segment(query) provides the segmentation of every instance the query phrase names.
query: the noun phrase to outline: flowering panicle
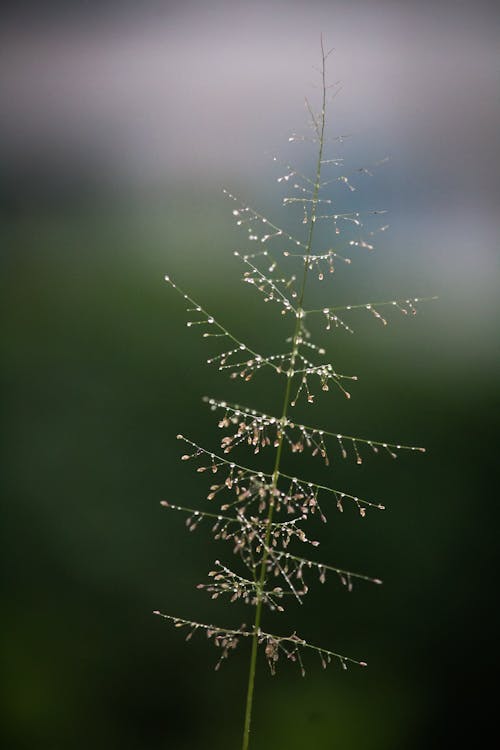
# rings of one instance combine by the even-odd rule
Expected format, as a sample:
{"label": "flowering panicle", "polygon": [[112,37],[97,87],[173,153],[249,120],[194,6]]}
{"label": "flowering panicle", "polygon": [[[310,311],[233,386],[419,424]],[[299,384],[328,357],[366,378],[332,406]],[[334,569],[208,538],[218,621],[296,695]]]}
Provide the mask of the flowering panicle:
{"label": "flowering panicle", "polygon": [[[335,659],[344,669],[350,663],[366,667],[366,663],[311,644],[295,633],[279,636],[262,629],[263,607],[282,614],[288,601],[302,604],[309,590],[305,579],[313,575],[322,583],[333,573],[348,592],[358,580],[380,585],[381,580],[304,556],[300,551],[319,545],[304,529],[314,518],[326,523],[331,507],[341,512],[351,504],[363,519],[369,509],[385,509],[380,502],[368,500],[339,489],[285,473],[281,464],[285,449],[293,454],[309,452],[333,471],[340,460],[350,460],[359,466],[369,454],[386,454],[395,459],[400,451],[423,452],[421,447],[342,434],[334,430],[305,425],[291,418],[289,410],[302,398],[311,405],[318,392],[337,390],[350,399],[345,381],[356,381],[358,376],[343,374],[327,359],[325,347],[313,341],[309,324],[323,319],[327,332],[337,328],[352,334],[351,313],[364,310],[385,326],[392,309],[410,318],[424,298],[409,297],[384,301],[309,309],[305,304],[308,276],[320,280],[336,277],[336,268],[362,258],[362,253],[374,250],[374,235],[389,228],[385,222],[371,228],[372,222],[386,221],[384,208],[366,212],[344,211],[333,189],[354,193],[359,178],[372,175],[371,168],[359,167],[348,175],[342,157],[325,154],[328,143],[342,144],[346,136],[328,137],[325,131],[327,98],[326,61],[329,55],[321,43],[321,104],[318,112],[306,101],[310,130],[308,135],[291,134],[290,143],[309,141],[317,144],[316,170],[309,176],[285,161],[285,172],[276,179],[292,191],[282,199],[285,206],[299,208],[305,236],[296,236],[226,190],[236,224],[246,232],[247,242],[266,247],[253,252],[238,250],[233,253],[243,265],[242,282],[255,289],[291,323],[285,352],[262,354],[240,340],[167,276],[166,281],[183,297],[189,314],[188,327],[198,327],[204,339],[221,338],[219,350],[210,354],[206,362],[247,382],[263,367],[284,381],[279,417],[212,397],[204,399],[212,411],[219,413],[218,427],[224,431],[219,454],[182,435],[176,436],[187,446],[181,460],[194,462],[197,472],[210,476],[206,497],[209,505],[205,510],[162,500],[163,507],[185,515],[187,529],[194,532],[203,522],[215,539],[230,543],[236,565],[216,560],[207,582],[197,585],[216,599],[242,603],[254,609],[252,627],[226,628],[156,612],[179,628],[187,630],[187,640],[197,631],[204,633],[220,652],[216,668],[244,641],[252,643],[242,749],[248,749],[257,656],[260,649],[273,675],[280,659],[295,662],[304,675],[303,655],[315,651],[323,667]],[[230,459],[243,448],[256,456],[265,451],[274,455],[273,471],[264,471]],[[332,230],[323,248],[315,237],[315,225],[323,221]]]}

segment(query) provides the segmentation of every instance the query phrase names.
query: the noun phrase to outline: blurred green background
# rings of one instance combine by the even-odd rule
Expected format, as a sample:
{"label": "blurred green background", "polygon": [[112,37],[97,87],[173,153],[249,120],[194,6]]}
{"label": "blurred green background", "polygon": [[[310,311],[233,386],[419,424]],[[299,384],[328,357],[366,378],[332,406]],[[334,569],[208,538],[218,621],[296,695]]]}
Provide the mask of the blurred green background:
{"label": "blurred green background", "polygon": [[[245,112],[246,97],[232,99],[217,122],[220,146],[207,138],[178,154],[166,135],[162,167],[122,173],[123,159],[72,141],[36,141],[37,119],[9,130],[9,117],[30,87],[8,109],[1,153],[6,168],[0,222],[2,257],[4,436],[2,670],[4,748],[228,749],[239,747],[249,654],[245,644],[215,673],[216,651],[199,635],[186,645],[181,634],[151,614],[154,609],[232,627],[252,616],[239,606],[213,602],[196,588],[218,557],[231,564],[231,549],[211,541],[206,527],[187,534],[182,517],[159,507],[162,499],[203,508],[207,479],[179,460],[178,431],[215,450],[221,435],[201,398],[206,394],[272,411],[281,403],[283,384],[263,375],[246,385],[229,380],[204,363],[217,348],[186,327],[182,301],[162,280],[167,272],[239,337],[270,352],[280,348],[288,326],[241,279],[232,249],[246,247],[219,189],[222,182],[258,209],[288,222],[275,177],[262,152],[280,148],[290,130],[302,127],[302,82],[292,80],[296,121],[280,118],[284,91],[263,94],[267,110],[254,113],[255,142],[234,127],[230,111]],[[394,164],[343,205],[390,208],[392,225],[371,255],[357,254],[351,267],[340,267],[333,280],[310,286],[310,299],[351,301],[437,294],[441,300],[423,305],[414,319],[393,316],[387,328],[363,313],[352,319],[357,336],[317,330],[339,370],[359,374],[350,403],[334,392],[319,395],[314,407],[297,406],[298,419],[342,432],[427,446],[427,455],[370,456],[361,467],[346,461],[327,469],[304,456],[284,459],[293,472],[382,501],[388,509],[382,513],[328,512],[329,524],[311,534],[321,539],[319,559],[383,578],[382,588],[359,584],[350,594],[332,580],[323,587],[313,584],[305,605],[265,619],[276,631],[297,631],[310,641],[368,661],[368,670],[321,669],[313,658],[304,680],[292,665],[282,664],[273,679],[259,661],[254,720],[255,748],[378,750],[434,748],[459,738],[475,743],[495,711],[491,688],[498,665],[496,434],[498,417],[496,185],[489,167],[494,127],[480,119],[468,130],[453,129],[455,110],[426,111],[424,79],[413,100],[423,128],[410,135],[396,117],[387,133],[376,100],[367,105],[376,120],[346,146],[346,160],[355,167],[390,147]],[[344,69],[356,68],[348,47],[356,12],[317,2],[302,28],[297,4],[271,48],[292,32],[308,52],[292,64],[309,74],[316,59],[317,27],[327,31],[340,19]],[[191,32],[168,75],[184,71],[186,88],[195,87],[183,117],[203,128],[199,81],[205,58],[196,58],[200,5],[192,3],[189,17],[167,2],[162,17],[167,36]],[[11,14],[3,91],[20,90],[37,65],[23,69],[22,16]],[[419,21],[420,40],[438,12],[406,4],[396,24],[393,3],[383,3],[381,21],[391,21],[391,38],[403,46],[411,19]],[[107,38],[123,11],[114,11],[98,24],[91,8],[75,25],[91,39]],[[61,44],[74,27],[62,27],[57,3],[56,12],[28,31],[57,40],[71,61],[75,48]],[[359,65],[359,86],[377,85],[366,68],[384,36],[383,25]],[[215,92],[241,85],[239,59],[227,58],[228,81],[210,78]],[[258,108],[258,71],[247,64],[259,56],[246,36],[241,42]],[[261,73],[281,82],[285,72],[264,55]],[[42,92],[33,109],[43,121],[55,100]],[[452,47],[469,21],[468,11],[453,17]],[[499,18],[487,2],[476,40]],[[219,50],[221,37],[204,27],[204,53]],[[398,71],[389,58],[386,97],[397,91]],[[445,62],[436,95],[459,77]],[[362,115],[340,102],[340,129]],[[425,151],[441,124],[450,141]],[[132,38],[144,30],[136,11],[126,23]],[[267,19],[265,7],[252,11],[252,31]],[[119,156],[155,162],[127,145]],[[474,95],[481,100],[490,80],[479,76]],[[476,166],[471,175],[459,173],[458,158]],[[447,3],[437,3],[443,29],[449,19]],[[308,153],[286,151],[308,169]],[[186,74],[183,65],[192,54],[197,64]],[[225,32],[242,28],[230,15]],[[178,116],[175,96],[165,113]],[[96,120],[96,135],[106,130],[106,121]],[[258,463],[241,449],[241,463]],[[489,138],[475,140],[482,123]],[[285,9],[276,3],[276,20]]]}

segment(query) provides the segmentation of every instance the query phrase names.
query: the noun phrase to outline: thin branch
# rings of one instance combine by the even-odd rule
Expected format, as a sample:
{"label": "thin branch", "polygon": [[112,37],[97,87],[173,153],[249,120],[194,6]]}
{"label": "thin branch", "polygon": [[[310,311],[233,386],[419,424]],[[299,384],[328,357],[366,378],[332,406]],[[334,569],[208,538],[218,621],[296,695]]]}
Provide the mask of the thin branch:
{"label": "thin branch", "polygon": [[[338,509],[342,511],[342,501],[345,499],[354,502],[360,511],[361,515],[364,516],[361,506],[371,507],[382,511],[386,507],[379,503],[372,502],[337,489],[292,476],[278,470],[277,475],[277,479],[282,478],[289,480],[301,491],[316,489],[324,491],[334,495],[336,500]],[[209,457],[211,461],[215,461],[228,466],[232,469],[236,468],[245,473],[245,478],[252,479],[264,480],[264,478],[272,479],[274,474],[254,470],[224,458],[199,446],[195,443],[181,435],[176,437],[196,448],[195,454],[183,456],[183,460],[187,460],[203,454]],[[279,495],[285,503],[287,498],[285,493]],[[264,485],[268,490],[272,490],[272,484]],[[238,499],[232,505],[243,501]],[[231,488],[227,482],[224,486]],[[201,467],[205,470],[211,467]],[[235,486],[238,479],[234,479]]]}
{"label": "thin branch", "polygon": [[[431,297],[424,297],[400,299],[380,302],[372,302],[350,305],[327,307],[316,309],[304,310],[304,315],[316,314],[328,312],[337,312],[354,310],[359,309],[366,309],[368,310],[373,307],[392,306],[399,307],[405,305],[412,305],[418,303],[437,300],[438,296],[433,296]],[[403,312],[407,312],[405,309]]]}
{"label": "thin branch", "polygon": [[[243,203],[235,196],[225,189],[223,189],[223,193],[229,198],[238,204],[241,208],[233,210],[233,214],[236,218],[239,226],[252,221],[257,220],[265,225],[265,227],[275,231],[278,236],[282,236],[294,243],[297,246],[307,250],[307,245],[302,242],[282,228],[277,226],[261,213]],[[262,238],[255,235],[249,237],[250,240],[261,240]]]}
{"label": "thin branch", "polygon": [[[153,614],[161,617],[173,623],[175,627],[179,628],[188,627],[192,633],[198,630],[206,632],[208,637],[218,636],[225,638],[232,636],[235,638],[244,637],[252,637],[256,634],[252,631],[246,630],[244,625],[239,629],[224,628],[210,624],[202,623],[166,614],[156,609]],[[277,643],[288,643],[296,647],[306,648],[327,656],[340,660],[342,662],[347,662],[366,667],[366,662],[357,660],[309,643],[295,634],[288,636],[281,636],[266,632],[259,628],[257,632],[257,636],[261,642],[271,640]]]}
{"label": "thin branch", "polygon": [[315,567],[321,571],[324,570],[329,570],[338,574],[351,578],[355,578],[376,584],[382,584],[381,579],[370,577],[364,574],[360,574],[345,570],[323,563],[318,562],[305,558],[293,555],[287,552],[282,552],[278,550],[273,550],[273,554],[279,557],[296,562],[305,567]]}
{"label": "thin branch", "polygon": [[237,417],[242,416],[249,419],[257,421],[265,425],[271,425],[285,429],[288,427],[291,429],[298,429],[305,438],[316,435],[317,437],[328,436],[335,438],[342,441],[344,440],[367,445],[371,447],[381,447],[385,449],[395,449],[425,452],[425,448],[419,447],[380,441],[332,432],[322,429],[301,424],[287,418],[284,420],[266,414],[257,410],[224,401],[218,401],[208,397],[204,397],[203,401],[207,403],[214,409],[219,408],[233,414]]}
{"label": "thin branch", "polygon": [[193,306],[193,308],[188,308],[188,312],[194,312],[203,316],[201,320],[188,321],[186,325],[190,327],[194,325],[207,325],[215,329],[218,333],[204,332],[203,337],[221,336],[226,337],[237,345],[235,349],[217,356],[207,361],[210,363],[225,356],[226,358],[239,351],[247,351],[256,361],[251,363],[240,363],[247,365],[251,369],[258,369],[265,364],[277,371],[278,369],[275,365],[266,358],[256,352],[238,339],[232,334],[198,303],[188,295],[166,275],[164,278],[179,294]]}

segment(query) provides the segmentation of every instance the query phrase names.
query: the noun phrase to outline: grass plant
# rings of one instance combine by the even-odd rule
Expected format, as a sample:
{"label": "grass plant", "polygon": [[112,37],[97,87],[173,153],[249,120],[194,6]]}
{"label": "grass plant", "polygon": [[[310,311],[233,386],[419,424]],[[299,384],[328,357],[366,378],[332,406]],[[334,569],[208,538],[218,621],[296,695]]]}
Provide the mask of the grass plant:
{"label": "grass plant", "polygon": [[[327,132],[327,108],[333,92],[327,82],[326,63],[330,53],[321,40],[320,102],[318,111],[306,100],[310,129],[306,135],[292,134],[289,142],[316,144],[316,162],[310,176],[286,164],[286,172],[277,181],[291,188],[283,203],[299,210],[304,234],[291,233],[225,190],[236,224],[247,232],[247,241],[259,249],[255,252],[234,252],[243,267],[243,280],[291,322],[285,353],[266,354],[240,339],[167,275],[166,282],[183,297],[189,316],[187,327],[198,328],[205,339],[216,339],[220,350],[207,361],[234,379],[250,381],[263,370],[271,371],[282,383],[281,397],[275,414],[210,397],[203,399],[209,408],[219,415],[218,427],[224,432],[218,451],[202,447],[189,437],[177,435],[186,450],[181,459],[196,464],[197,471],[209,475],[211,483],[207,497],[211,510],[199,509],[164,501],[162,506],[185,515],[188,530],[207,521],[215,538],[228,540],[237,559],[235,569],[217,559],[201,588],[216,598],[245,602],[253,611],[252,626],[224,627],[160,612],[155,613],[187,632],[187,640],[196,632],[203,633],[219,650],[216,668],[241,644],[248,644],[250,651],[243,727],[242,750],[249,748],[258,653],[261,648],[273,675],[281,658],[293,661],[304,675],[304,655],[312,653],[323,667],[334,661],[344,669],[351,665],[364,667],[366,662],[308,642],[293,629],[281,634],[269,631],[264,623],[264,611],[283,612],[289,599],[302,603],[309,590],[305,579],[315,573],[321,582],[333,573],[349,591],[357,579],[380,585],[380,579],[342,569],[297,552],[296,547],[317,547],[306,531],[314,518],[326,522],[331,507],[341,512],[350,504],[363,518],[369,510],[383,510],[383,504],[371,498],[359,497],[343,489],[284,473],[282,463],[284,452],[300,453],[308,451],[328,465],[340,458],[361,464],[367,451],[396,457],[400,451],[424,452],[424,448],[348,435],[295,421],[292,410],[301,401],[313,405],[318,392],[337,390],[341,397],[350,398],[349,388],[357,376],[343,373],[325,358],[326,351],[311,333],[318,321],[329,331],[336,328],[350,334],[355,316],[366,312],[384,327],[393,313],[412,317],[422,299],[406,298],[349,305],[314,308],[306,306],[307,283],[314,274],[320,282],[333,275],[338,263],[350,264],[352,258],[337,252],[344,245],[351,254],[372,252],[375,234],[386,230],[384,210],[367,211],[371,222],[382,222],[368,232],[363,211],[343,211],[333,189],[354,192],[356,179],[372,173],[366,168],[356,169],[352,177],[345,174],[343,159],[326,152],[344,137],[330,138]],[[274,450],[273,470],[265,473],[241,458],[238,464],[230,455],[246,446],[255,454]],[[331,241],[326,248],[316,247],[316,228],[320,222],[327,225]]]}

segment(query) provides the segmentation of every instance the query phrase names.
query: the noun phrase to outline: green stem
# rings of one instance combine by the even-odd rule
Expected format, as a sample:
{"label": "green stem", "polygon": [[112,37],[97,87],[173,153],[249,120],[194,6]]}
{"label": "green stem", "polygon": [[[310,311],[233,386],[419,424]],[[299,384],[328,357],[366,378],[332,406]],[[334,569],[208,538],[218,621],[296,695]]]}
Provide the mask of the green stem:
{"label": "green stem", "polygon": [[[302,281],[295,326],[292,342],[292,354],[283,401],[282,416],[282,424],[286,421],[294,370],[295,361],[298,351],[298,340],[302,325],[302,308],[306,285],[308,269],[308,259],[311,253],[315,222],[318,194],[320,185],[321,167],[324,139],[326,96],[326,81],[325,64],[327,55],[324,50],[323,42],[321,38],[322,66],[322,94],[321,125],[319,131],[319,148],[314,189]],[[268,522],[259,578],[257,584],[257,600],[252,640],[243,735],[242,750],[248,750],[250,739],[250,733],[259,636],[263,601],[261,593],[265,586],[269,544],[274,507],[273,493],[269,505]],[[284,436],[282,432],[277,447],[275,463],[272,478],[272,489],[276,489],[279,477]]]}

